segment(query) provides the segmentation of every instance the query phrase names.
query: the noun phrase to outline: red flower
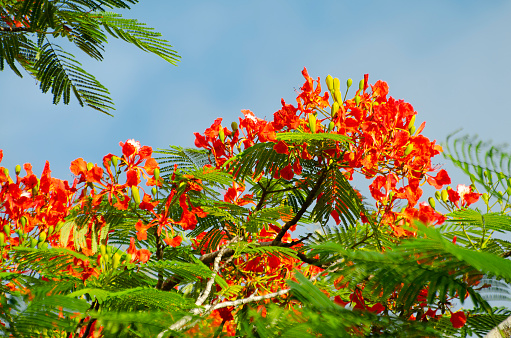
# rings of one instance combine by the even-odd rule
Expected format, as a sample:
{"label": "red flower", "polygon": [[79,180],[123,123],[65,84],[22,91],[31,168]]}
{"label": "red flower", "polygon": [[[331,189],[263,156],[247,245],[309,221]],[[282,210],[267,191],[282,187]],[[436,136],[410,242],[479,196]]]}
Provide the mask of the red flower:
{"label": "red flower", "polygon": [[427,179],[428,183],[433,186],[437,189],[442,189],[440,188],[444,185],[451,184],[451,180],[446,170],[442,169],[438,173],[435,177],[431,176],[430,175]]}
{"label": "red flower", "polygon": [[284,142],[283,141],[279,141],[279,142],[275,144],[273,148],[277,153],[282,154],[289,154],[289,149],[288,145]]}
{"label": "red flower", "polygon": [[288,165],[280,170],[280,175],[283,179],[290,180],[294,177],[293,169],[292,168],[290,164],[288,164]]}
{"label": "red flower", "polygon": [[459,311],[455,313],[450,314],[452,315],[451,316],[450,320],[454,328],[462,328],[465,324],[467,319],[465,314],[463,311]]}
{"label": "red flower", "polygon": [[165,238],[164,240],[167,245],[174,247],[180,246],[182,242],[182,240],[181,236],[177,235],[171,239],[169,238]]}

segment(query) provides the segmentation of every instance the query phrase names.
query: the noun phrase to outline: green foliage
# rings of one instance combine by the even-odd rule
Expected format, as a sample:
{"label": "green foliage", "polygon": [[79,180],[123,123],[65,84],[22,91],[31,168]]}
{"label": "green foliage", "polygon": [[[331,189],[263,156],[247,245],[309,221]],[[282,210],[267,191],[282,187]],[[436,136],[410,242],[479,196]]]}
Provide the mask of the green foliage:
{"label": "green foliage", "polygon": [[179,57],[168,42],[162,39],[160,34],[134,19],[127,19],[118,14],[106,11],[109,9],[130,9],[129,5],[139,1],[106,0],[102,1],[65,0],[52,1],[48,0],[28,1],[2,0],[0,4],[0,65],[0,71],[7,64],[15,74],[22,77],[22,69],[37,80],[43,93],[52,92],[54,105],[62,100],[66,104],[70,103],[71,92],[81,106],[87,106],[107,114],[114,108],[107,89],[92,75],[83,69],[75,57],[58,44],[59,40],[67,40],[92,59],[101,61],[108,38],[107,34],[115,38],[119,38],[138,47],[142,50],[156,55],[168,62],[175,65]]}

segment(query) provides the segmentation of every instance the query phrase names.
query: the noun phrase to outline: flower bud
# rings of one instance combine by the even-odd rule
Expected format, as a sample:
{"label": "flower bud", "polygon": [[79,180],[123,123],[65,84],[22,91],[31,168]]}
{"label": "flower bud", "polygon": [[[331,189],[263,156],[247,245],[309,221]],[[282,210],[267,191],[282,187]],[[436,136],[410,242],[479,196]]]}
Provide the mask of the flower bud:
{"label": "flower bud", "polygon": [[118,157],[116,156],[112,156],[111,160],[113,165],[115,166],[113,167],[117,167],[118,161]]}
{"label": "flower bud", "polygon": [[506,181],[509,188],[510,186],[511,188],[511,178],[510,178]]}
{"label": "flower bud", "polygon": [[54,226],[49,226],[48,230],[48,234],[51,236],[54,232],[55,229]]}
{"label": "flower bud", "polygon": [[413,148],[413,144],[411,142],[406,148],[404,152],[404,155],[407,156],[412,152]]}
{"label": "flower bud", "polygon": [[140,196],[139,191],[137,186],[133,186],[131,187],[132,197],[133,199],[138,206],[140,203]]}
{"label": "flower bud", "polygon": [[157,194],[157,190],[155,186],[154,188],[153,186],[152,191],[153,196],[156,196]]}
{"label": "flower bud", "polygon": [[340,82],[339,78],[334,78],[333,81],[333,88],[334,92],[340,91]]}
{"label": "flower bud", "polygon": [[410,135],[411,135],[413,136],[416,130],[416,128],[414,124],[409,130]]}
{"label": "flower bud", "polygon": [[350,88],[353,82],[354,81],[350,78],[349,78],[346,83],[347,84],[347,88]]}
{"label": "flower bud", "polygon": [[37,239],[33,238],[31,238],[30,242],[30,246],[31,248],[35,248],[38,242]]}
{"label": "flower bud", "polygon": [[117,252],[113,255],[112,263],[113,265],[114,270],[115,268],[116,270],[119,265],[121,258],[121,254]]}
{"label": "flower bud", "polygon": [[334,93],[334,97],[335,101],[339,106],[342,105],[343,101],[342,100],[342,92],[341,94],[340,90],[336,90]]}
{"label": "flower bud", "polygon": [[511,187],[509,187],[506,189],[506,193],[510,196],[511,196]]}
{"label": "flower bud", "polygon": [[218,133],[219,135],[220,140],[223,144],[225,141],[225,134],[222,126],[220,124],[220,128]]}
{"label": "flower bud", "polygon": [[331,109],[331,116],[334,117],[335,117],[336,114],[339,109],[339,105],[338,102],[334,102]]}
{"label": "flower bud", "polygon": [[486,203],[488,203],[489,199],[489,195],[487,193],[483,193],[481,197],[482,197],[483,201]]}
{"label": "flower bud", "polygon": [[22,216],[19,220],[19,221],[23,228],[24,228],[27,222],[27,218],[24,216]]}
{"label": "flower bud", "polygon": [[21,167],[20,165],[16,165],[15,167],[15,171],[16,175],[19,175],[21,171]]}
{"label": "flower bud", "polygon": [[435,207],[436,203],[434,198],[433,197],[429,197],[428,200],[429,205],[434,209],[435,209]]}
{"label": "flower bud", "polygon": [[0,247],[6,246],[5,245],[5,234],[0,232]]}
{"label": "flower bud", "polygon": [[8,178],[9,174],[9,170],[6,168],[4,168],[4,172],[5,176],[7,176]]}
{"label": "flower bud", "polygon": [[361,99],[360,96],[356,95],[354,99],[355,100],[355,104],[358,106],[360,102]]}
{"label": "flower bud", "polygon": [[364,88],[364,80],[362,79],[359,83],[359,90],[361,90],[361,92]]}
{"label": "flower bud", "polygon": [[441,197],[443,202],[447,202],[448,200],[448,194],[447,189],[446,191],[445,189],[441,191]]}
{"label": "flower bud", "polygon": [[333,129],[335,125],[336,124],[332,121],[331,121],[328,126],[328,132],[331,132]]}
{"label": "flower bud", "polygon": [[90,171],[94,166],[95,165],[91,162],[88,162],[87,165],[87,170]]}
{"label": "flower bud", "polygon": [[309,114],[309,127],[311,131],[312,134],[316,133],[316,117],[313,113]]}
{"label": "flower bud", "polygon": [[126,260],[128,263],[131,262],[132,258],[133,258],[132,254],[126,254]]}
{"label": "flower bud", "polygon": [[441,193],[440,191],[436,191],[435,193],[435,197],[437,200],[441,200]]}
{"label": "flower bud", "polygon": [[39,246],[40,249],[47,249],[48,247],[48,242],[42,242],[44,243],[40,243]]}
{"label": "flower bud", "polygon": [[410,130],[411,127],[414,126],[416,118],[416,115],[413,115],[407,127]]}
{"label": "flower bud", "polygon": [[234,120],[231,124],[232,131],[235,132],[236,132],[237,128],[238,130],[238,125]]}
{"label": "flower bud", "polygon": [[327,87],[330,92],[333,92],[333,77],[331,75],[327,75],[326,79],[325,79]]}
{"label": "flower bud", "polygon": [[159,168],[155,168],[153,174],[156,181],[158,181],[160,177],[160,170]]}
{"label": "flower bud", "polygon": [[41,242],[41,243],[46,241],[47,237],[47,233],[46,232],[42,232],[41,234],[40,232],[39,238],[39,242]]}
{"label": "flower bud", "polygon": [[102,244],[100,246],[100,252],[102,256],[106,256],[106,245]]}

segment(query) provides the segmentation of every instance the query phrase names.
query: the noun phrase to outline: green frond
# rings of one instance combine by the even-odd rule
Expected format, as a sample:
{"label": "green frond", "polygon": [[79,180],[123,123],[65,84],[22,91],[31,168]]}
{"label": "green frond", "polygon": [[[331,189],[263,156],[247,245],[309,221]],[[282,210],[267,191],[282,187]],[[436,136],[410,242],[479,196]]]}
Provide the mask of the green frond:
{"label": "green frond", "polygon": [[363,209],[362,202],[346,178],[342,171],[338,170],[330,170],[328,173],[324,183],[322,184],[320,193],[322,193],[312,211],[312,218],[317,222],[324,224],[329,220],[334,210],[345,227],[349,227],[355,225],[356,221],[360,217],[360,213]]}
{"label": "green frond", "polygon": [[85,105],[109,115],[108,110],[113,108],[113,103],[109,97],[109,91],[102,85],[91,75],[81,68],[81,64],[73,58],[74,56],[66,52],[56,45],[49,43],[42,45],[39,51],[40,55],[34,66],[35,74],[36,78],[40,81],[40,88],[45,93],[51,89],[53,96],[54,105],[56,104],[63,98],[65,104],[70,103],[71,90],[81,106]]}
{"label": "green frond", "polygon": [[109,12],[97,12],[97,20],[102,24],[106,31],[111,35],[133,44],[142,50],[152,53],[160,57],[166,61],[175,65],[179,61],[179,57],[175,51],[171,49],[172,47],[167,41],[160,38],[161,34],[148,27],[143,23],[139,22],[135,19],[127,19],[118,14]]}
{"label": "green frond", "polygon": [[185,297],[177,292],[161,291],[154,288],[135,288],[113,293],[110,293],[101,305],[105,310],[126,311],[150,311],[152,310],[172,312],[175,308],[187,310],[194,307],[193,300]]}
{"label": "green frond", "polygon": [[343,135],[328,133],[319,133],[315,134],[300,132],[288,132],[284,133],[278,133],[276,136],[277,140],[282,141],[288,141],[296,143],[305,143],[303,142],[312,143],[309,141],[334,141],[341,142],[352,143],[350,137]]}
{"label": "green frond", "polygon": [[161,154],[161,156],[155,158],[161,167],[161,172],[164,177],[169,177],[174,170],[174,166],[176,163],[179,169],[188,169],[195,170],[202,169],[206,164],[210,164],[208,157],[208,153],[206,150],[190,148],[186,148],[175,146],[169,146],[169,149],[159,149],[154,152],[157,154]]}
{"label": "green frond", "polygon": [[443,155],[452,161],[454,165],[458,167],[471,178],[472,181],[481,184],[488,193],[494,196],[499,200],[510,201],[511,194],[507,191],[511,186],[508,180],[511,176],[511,154],[504,151],[506,146],[494,146],[489,142],[484,142],[474,137],[464,136],[456,138],[450,142],[454,134],[448,136]]}

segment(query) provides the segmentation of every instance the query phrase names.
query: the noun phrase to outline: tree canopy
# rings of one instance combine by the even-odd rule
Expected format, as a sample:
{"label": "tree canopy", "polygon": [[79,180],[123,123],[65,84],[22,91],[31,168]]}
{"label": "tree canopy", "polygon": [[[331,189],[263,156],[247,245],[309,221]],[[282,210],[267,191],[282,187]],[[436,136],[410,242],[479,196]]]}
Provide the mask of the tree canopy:
{"label": "tree canopy", "polygon": [[6,64],[17,75],[22,77],[24,71],[37,80],[43,93],[52,92],[54,105],[62,101],[68,105],[73,94],[81,106],[87,106],[107,114],[115,107],[109,92],[94,76],[83,69],[81,64],[63,43],[71,43],[90,58],[101,61],[109,37],[119,38],[145,51],[156,55],[168,62],[175,65],[180,58],[172,47],[158,32],[135,19],[128,19],[117,13],[108,10],[127,9],[138,0],[54,0],[38,0],[34,1],[12,0],[0,0],[0,70],[4,70]]}
{"label": "tree canopy", "polygon": [[[492,307],[488,299],[508,299],[511,276],[511,243],[495,235],[511,232],[509,211],[510,179],[502,165],[510,156],[491,147],[484,163],[470,153],[476,148],[470,139],[460,139],[446,147],[446,155],[470,175],[475,184],[452,187],[448,172],[435,166],[431,160],[444,149],[423,135],[425,125],[415,126],[416,113],[409,103],[389,97],[387,84],[381,80],[370,86],[367,74],[360,82],[355,94],[347,98],[352,81],[348,78],[346,94],[341,95],[340,79],[326,76],[327,91],[303,69],[304,82],[294,105],[284,102],[271,120],[261,119],[249,110],[227,127],[219,117],[202,133],[196,133],[195,150],[173,146],[156,152],[134,140],[121,141],[119,155],[107,154],[99,164],[78,158],[69,166],[76,179],[71,183],[51,177],[49,162],[40,176],[35,176],[29,163],[13,169],[0,168],[1,329],[4,335],[18,337],[120,337],[241,336],[245,337],[452,336],[483,335],[511,314],[508,309]],[[366,178],[371,196],[364,197],[351,185],[354,174]],[[420,202],[425,184],[438,190],[427,202]],[[471,208],[481,198],[488,210]]]}

